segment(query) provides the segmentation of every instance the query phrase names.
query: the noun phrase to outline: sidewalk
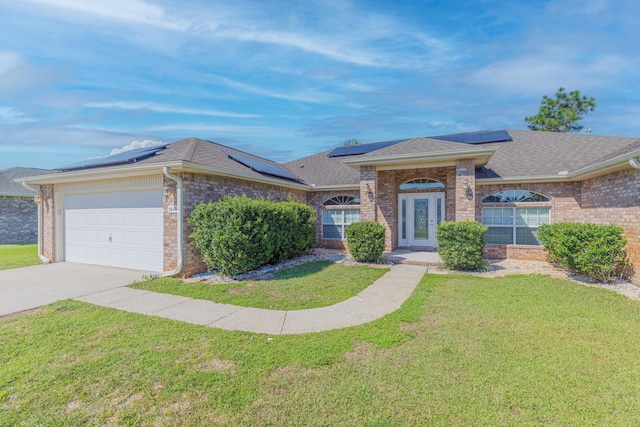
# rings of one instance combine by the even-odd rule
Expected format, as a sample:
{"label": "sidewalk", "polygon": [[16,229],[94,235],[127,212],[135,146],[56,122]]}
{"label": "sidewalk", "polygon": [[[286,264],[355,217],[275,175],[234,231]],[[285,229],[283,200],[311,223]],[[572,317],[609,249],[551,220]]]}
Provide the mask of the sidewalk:
{"label": "sidewalk", "polygon": [[356,296],[331,306],[312,309],[288,311],[261,309],[222,304],[179,296],[123,287],[78,298],[77,300],[93,304],[141,314],[151,315],[190,323],[229,330],[263,333],[274,335],[318,332],[364,324],[382,317],[398,309],[411,294],[426,271],[426,267],[400,264],[392,267],[390,271]]}

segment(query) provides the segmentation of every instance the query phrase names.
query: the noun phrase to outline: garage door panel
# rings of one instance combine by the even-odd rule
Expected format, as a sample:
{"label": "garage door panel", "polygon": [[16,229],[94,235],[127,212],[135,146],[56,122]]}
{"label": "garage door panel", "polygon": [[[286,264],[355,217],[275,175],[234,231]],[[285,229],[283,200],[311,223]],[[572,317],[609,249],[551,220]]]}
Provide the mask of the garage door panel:
{"label": "garage door panel", "polygon": [[116,193],[81,195],[74,195],[64,198],[65,212],[65,258],[70,261],[137,269],[151,271],[162,271],[163,263],[163,210],[161,189],[152,191],[135,191]]}

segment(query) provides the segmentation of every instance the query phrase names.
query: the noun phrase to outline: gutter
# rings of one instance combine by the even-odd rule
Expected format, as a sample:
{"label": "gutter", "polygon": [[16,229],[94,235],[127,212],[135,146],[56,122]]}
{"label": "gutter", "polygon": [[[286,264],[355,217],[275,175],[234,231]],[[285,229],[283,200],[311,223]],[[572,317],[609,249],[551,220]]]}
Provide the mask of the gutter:
{"label": "gutter", "polygon": [[177,190],[177,210],[178,208],[177,217],[177,235],[178,257],[178,262],[175,269],[158,274],[151,274],[151,278],[175,276],[181,272],[183,268],[183,236],[184,232],[183,227],[183,182],[181,178],[169,172],[169,168],[165,166],[163,169],[163,174],[169,178],[176,182]]}
{"label": "gutter", "polygon": [[38,256],[43,264],[48,264],[52,261],[43,255],[42,248],[42,215],[43,217],[42,210],[43,209],[42,202],[42,194],[41,190],[31,186],[26,181],[22,181],[22,185],[27,189],[36,193],[36,196],[34,197],[34,201],[37,205],[37,233],[38,237],[37,246]]}
{"label": "gutter", "polygon": [[629,165],[635,169],[640,169],[640,163],[637,158],[632,157],[632,158],[629,159]]}

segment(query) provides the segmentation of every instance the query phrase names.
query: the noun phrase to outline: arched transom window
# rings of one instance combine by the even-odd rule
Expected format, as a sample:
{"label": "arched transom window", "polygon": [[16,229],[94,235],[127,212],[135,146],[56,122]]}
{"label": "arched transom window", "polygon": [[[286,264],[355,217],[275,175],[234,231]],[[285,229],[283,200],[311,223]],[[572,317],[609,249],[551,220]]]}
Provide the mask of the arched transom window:
{"label": "arched transom window", "polygon": [[426,178],[417,178],[419,179],[414,179],[406,182],[400,185],[399,188],[401,190],[419,190],[440,189],[444,189],[444,184],[438,181]]}
{"label": "arched transom window", "polygon": [[482,203],[517,203],[540,202],[550,202],[549,198],[540,194],[531,191],[516,189],[518,190],[507,190],[495,193],[483,199]]}
{"label": "arched transom window", "polygon": [[[481,203],[490,204],[512,204],[507,207],[482,207],[482,223],[490,228],[485,236],[487,244],[506,245],[512,244],[521,245],[540,245],[537,236],[538,227],[543,224],[548,224],[550,220],[550,208],[546,206],[541,206],[540,202],[550,202],[550,198],[531,191],[515,189],[495,193],[483,199]],[[517,202],[517,206],[512,205]]]}
{"label": "arched transom window", "polygon": [[352,196],[336,196],[326,200],[323,204],[323,206],[331,206],[352,205],[360,205],[360,199]]}

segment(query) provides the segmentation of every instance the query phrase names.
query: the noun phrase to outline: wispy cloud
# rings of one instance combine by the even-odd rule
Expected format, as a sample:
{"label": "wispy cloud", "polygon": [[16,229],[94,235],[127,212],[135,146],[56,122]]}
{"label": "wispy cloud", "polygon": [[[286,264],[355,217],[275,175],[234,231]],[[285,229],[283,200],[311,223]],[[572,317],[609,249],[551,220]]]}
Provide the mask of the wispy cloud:
{"label": "wispy cloud", "polygon": [[332,94],[320,91],[313,88],[289,93],[285,92],[277,91],[258,86],[245,83],[226,77],[211,75],[210,77],[221,83],[226,87],[248,93],[267,97],[293,101],[298,101],[322,104],[336,102],[336,98]]}
{"label": "wispy cloud", "polygon": [[115,101],[113,102],[92,102],[85,104],[86,107],[91,108],[126,110],[144,110],[162,113],[170,113],[190,115],[213,116],[231,118],[259,118],[263,115],[255,114],[241,113],[203,109],[176,107],[152,103],[133,101]]}
{"label": "wispy cloud", "polygon": [[169,17],[163,7],[147,2],[139,0],[111,0],[107,2],[97,1],[73,0],[27,0],[35,3],[81,13],[94,15],[107,19],[131,22],[131,23],[140,24],[152,25],[174,30],[184,30],[188,28],[189,23],[185,21]]}

